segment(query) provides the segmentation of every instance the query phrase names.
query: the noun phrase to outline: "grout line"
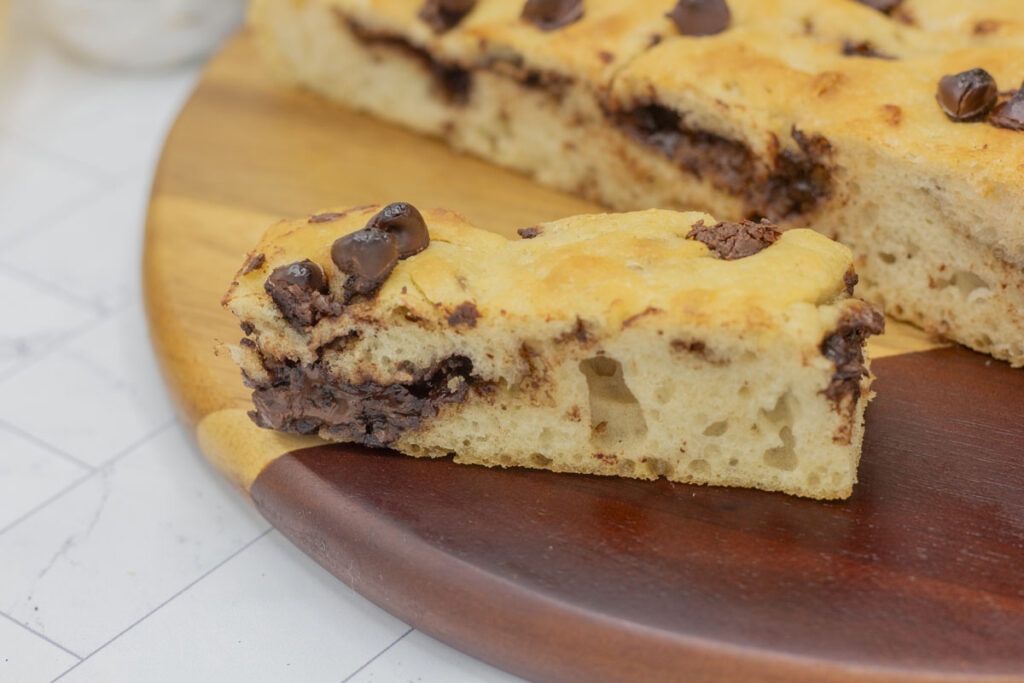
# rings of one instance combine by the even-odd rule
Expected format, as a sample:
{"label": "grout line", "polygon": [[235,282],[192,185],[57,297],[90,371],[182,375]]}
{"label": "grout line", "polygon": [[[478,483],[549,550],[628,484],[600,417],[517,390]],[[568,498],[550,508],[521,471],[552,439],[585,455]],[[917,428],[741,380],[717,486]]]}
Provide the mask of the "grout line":
{"label": "grout line", "polygon": [[384,654],[413,631],[415,627],[410,627],[404,633],[387,646],[342,680],[342,683],[346,683]]}
{"label": "grout line", "polygon": [[111,309],[84,323],[66,333],[57,341],[47,346],[37,355],[29,358],[9,369],[0,373],[0,383],[36,365],[56,352],[101,324],[113,316],[127,309],[131,302],[127,301],[119,306]]}
{"label": "grout line", "polygon": [[0,615],[20,627],[79,660],[79,663],[83,658],[79,655],[65,647],[17,620],[0,610]]}
{"label": "grout line", "polygon": [[77,663],[56,677],[53,681],[59,680],[95,655],[168,604],[238,555],[269,534],[274,528],[270,527],[236,550],[223,560],[212,567],[182,588],[141,617],[88,654]]}
{"label": "grout line", "polygon": [[93,300],[81,297],[68,290],[64,289],[62,285],[44,280],[34,273],[19,266],[5,259],[0,265],[6,270],[16,275],[18,279],[37,289],[42,290],[44,294],[54,295],[65,300],[65,302],[89,309],[98,314],[104,314],[107,308]]}
{"label": "grout line", "polygon": [[59,148],[46,146],[31,136],[25,134],[24,129],[19,126],[8,125],[4,132],[7,137],[11,138],[24,147],[31,153],[44,158],[51,163],[62,165],[69,171],[86,176],[91,182],[112,180],[118,173],[92,164],[74,156],[65,155]]}
{"label": "grout line", "polygon": [[19,524],[94,476],[101,470],[110,466],[161,433],[161,432],[177,423],[176,418],[172,418],[159,426],[117,453],[99,466],[95,467],[78,479],[74,481],[63,489],[31,509],[0,529],[0,537]]}
{"label": "grout line", "polygon": [[0,430],[6,430],[27,440],[83,468],[88,471],[95,471],[95,467],[56,447],[0,417]]}

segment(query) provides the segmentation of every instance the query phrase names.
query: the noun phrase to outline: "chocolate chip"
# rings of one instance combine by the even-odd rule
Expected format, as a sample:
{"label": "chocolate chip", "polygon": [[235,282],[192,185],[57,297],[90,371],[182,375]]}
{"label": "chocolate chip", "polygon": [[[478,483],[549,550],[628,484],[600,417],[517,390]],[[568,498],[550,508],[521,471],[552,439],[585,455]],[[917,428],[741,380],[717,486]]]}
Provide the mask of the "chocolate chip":
{"label": "chocolate chip", "polygon": [[246,335],[250,335],[255,331],[255,327],[252,323],[247,321],[243,321],[240,325],[241,329]]}
{"label": "chocolate chip", "polygon": [[328,296],[327,284],[322,268],[310,259],[275,268],[265,283],[264,288],[288,322],[297,327],[304,327],[314,325],[323,317],[340,314],[340,305]]}
{"label": "chocolate chip", "polygon": [[982,68],[976,68],[953,75],[946,75],[940,80],[937,99],[942,109],[951,120],[959,122],[976,120],[985,115],[997,102],[998,92],[994,78]]}
{"label": "chocolate chip", "polygon": [[396,237],[391,233],[368,226],[360,230],[337,239],[333,244],[331,250],[332,260],[339,270],[347,275],[343,288],[345,295],[345,302],[349,303],[356,295],[373,295],[386,280],[398,262],[399,254]]}
{"label": "chocolate chip", "polygon": [[392,234],[396,240],[399,258],[404,259],[416,254],[425,249],[429,244],[429,235],[425,221],[419,211],[410,204],[403,202],[397,202],[388,205],[370,219],[366,227]]}
{"label": "chocolate chip", "polygon": [[902,0],[855,0],[858,2],[869,7],[885,14],[890,15],[902,2]]}
{"label": "chocolate chip", "polygon": [[989,118],[989,122],[998,127],[1018,131],[1024,130],[1024,84],[1022,84],[1021,89],[1009,100],[998,105],[992,112]]}
{"label": "chocolate chip", "polygon": [[475,304],[469,301],[465,301],[454,309],[447,319],[449,325],[452,327],[459,325],[466,325],[470,327],[476,327],[476,322],[480,315],[478,310]]}
{"label": "chocolate chip", "polygon": [[242,271],[243,276],[259,268],[265,263],[265,255],[262,253],[257,253],[249,258]]}
{"label": "chocolate chip", "polygon": [[521,17],[544,31],[551,31],[561,28],[578,20],[584,15],[583,0],[527,0],[522,12]]}
{"label": "chocolate chip", "polygon": [[731,14],[725,0],[680,0],[675,7],[667,16],[675,23],[681,34],[691,36],[701,36],[717,34],[728,28],[731,18]]}
{"label": "chocolate chip", "polygon": [[518,235],[523,239],[532,239],[538,236],[542,231],[540,227],[536,226],[532,226],[530,227],[517,229]]}
{"label": "chocolate chip", "polygon": [[427,0],[417,15],[439,34],[449,30],[458,24],[475,6],[477,0]]}
{"label": "chocolate chip", "polygon": [[843,277],[845,288],[848,294],[852,296],[855,287],[859,281],[859,277],[851,266],[846,272]]}
{"label": "chocolate chip", "polygon": [[344,215],[343,213],[329,212],[322,213],[311,216],[308,220],[309,223],[318,223],[329,222],[337,219]]}
{"label": "chocolate chip", "polygon": [[709,249],[715,251],[723,260],[735,260],[756,254],[776,241],[781,234],[777,227],[765,220],[757,223],[747,220],[740,223],[722,222],[707,227],[702,220],[694,224],[686,237],[704,243]]}

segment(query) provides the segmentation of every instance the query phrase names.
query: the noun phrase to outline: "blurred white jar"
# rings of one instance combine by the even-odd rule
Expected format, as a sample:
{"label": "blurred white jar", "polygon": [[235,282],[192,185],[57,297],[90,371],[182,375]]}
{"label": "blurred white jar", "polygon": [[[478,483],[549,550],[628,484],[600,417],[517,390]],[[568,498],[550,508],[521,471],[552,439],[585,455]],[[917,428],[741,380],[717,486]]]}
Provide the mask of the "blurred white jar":
{"label": "blurred white jar", "polygon": [[34,0],[38,5],[42,21],[52,34],[73,51],[92,60],[109,65],[141,68],[166,66],[207,56],[231,33],[241,24],[246,0]]}

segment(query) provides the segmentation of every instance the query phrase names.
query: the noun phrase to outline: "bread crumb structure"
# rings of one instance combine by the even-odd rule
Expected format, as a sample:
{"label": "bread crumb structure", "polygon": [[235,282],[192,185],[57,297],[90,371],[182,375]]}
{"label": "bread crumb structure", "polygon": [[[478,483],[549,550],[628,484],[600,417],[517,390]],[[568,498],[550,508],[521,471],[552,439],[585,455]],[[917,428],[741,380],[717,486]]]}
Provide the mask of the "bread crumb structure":
{"label": "bread crumb structure", "polygon": [[[809,229],[778,231],[771,223],[720,223],[707,214],[659,211],[577,216],[528,228],[514,241],[474,227],[456,213],[399,205],[338,209],[272,226],[240,269],[224,303],[238,316],[246,336],[232,351],[253,394],[253,421],[264,427],[391,449],[413,456],[440,457],[454,454],[455,462],[758,488],[823,499],[846,498],[856,480],[871,375],[862,349],[866,336],[882,332],[883,318],[873,307],[851,296],[854,276],[850,250]],[[353,294],[352,278],[364,272],[385,273],[374,285]],[[418,251],[393,251],[404,234],[415,234]],[[356,253],[351,245],[384,244]],[[380,219],[402,213],[399,223]]]}
{"label": "bread crumb structure", "polygon": [[1024,365],[1024,94],[1024,13],[1019,0],[631,0],[546,0],[253,0],[249,22],[268,62],[282,77],[352,107],[442,139],[454,147],[529,174],[542,183],[601,202],[615,210],[662,208],[705,211],[727,221],[768,219],[784,227],[812,227],[852,248],[861,278],[861,294],[893,316],[1019,366]]}

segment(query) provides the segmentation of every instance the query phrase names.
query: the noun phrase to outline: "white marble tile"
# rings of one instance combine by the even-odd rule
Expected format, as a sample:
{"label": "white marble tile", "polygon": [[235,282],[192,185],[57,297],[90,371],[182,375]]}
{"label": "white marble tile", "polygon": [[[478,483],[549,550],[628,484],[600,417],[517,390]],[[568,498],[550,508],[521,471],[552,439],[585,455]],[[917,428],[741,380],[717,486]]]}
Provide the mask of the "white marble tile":
{"label": "white marble tile", "polygon": [[515,683],[523,680],[462,653],[418,631],[412,631],[349,679],[345,683],[390,683],[398,681],[415,681],[419,683]]}
{"label": "white marble tile", "polygon": [[79,661],[77,658],[5,618],[0,615],[0,680],[21,683],[48,682]]}
{"label": "white marble tile", "polygon": [[[56,344],[97,319],[96,312],[76,304],[18,276],[0,267],[0,313],[4,321],[0,328],[0,378],[18,367],[40,356]],[[0,404],[3,404],[4,383],[0,380]],[[11,403],[23,402],[21,398],[12,395]],[[0,418],[5,416],[4,408],[0,407]]]}
{"label": "white marble tile", "polygon": [[198,67],[185,67],[168,71],[148,72],[112,72],[93,84],[87,95],[77,99],[62,101],[62,105],[35,117],[30,126],[20,123],[12,123],[9,130],[18,137],[42,149],[111,175],[135,169],[147,174],[162,147],[165,136],[179,110],[191,92],[198,77]]}
{"label": "white marble tile", "polygon": [[353,592],[304,555],[275,531],[246,549],[62,678],[61,683],[107,682],[114,679],[151,682],[212,681],[339,682],[407,631],[406,626]]}
{"label": "white marble tile", "polygon": [[118,459],[0,536],[0,557],[16,559],[0,562],[0,611],[81,656],[92,652],[204,574],[268,528],[267,523],[199,456],[178,426],[167,429],[122,458]]}
{"label": "white marble tile", "polygon": [[39,224],[69,210],[76,204],[85,201],[98,186],[96,179],[90,177],[86,170],[68,166],[50,158],[35,148],[0,131],[0,204],[3,208],[3,217],[0,221],[0,248],[14,239],[29,235]]}
{"label": "white marble tile", "polygon": [[9,431],[0,424],[0,531],[13,522],[49,499],[75,481],[86,475],[89,470],[34,443],[30,440]]}
{"label": "white marble tile", "polygon": [[110,316],[71,341],[43,362],[32,365],[0,381],[0,417],[56,448],[90,465],[99,466],[171,418],[173,411],[152,356],[140,304],[136,301],[118,313]]}
{"label": "white marble tile", "polygon": [[[31,268],[36,278],[50,286],[66,291],[100,310],[110,310],[123,305],[138,288],[144,221],[150,186],[150,177],[139,174],[122,180],[103,192],[98,198],[72,213],[61,215],[34,230],[31,234],[0,254],[0,262],[16,270]],[[47,268],[39,269],[34,266],[40,254],[46,254]]]}

